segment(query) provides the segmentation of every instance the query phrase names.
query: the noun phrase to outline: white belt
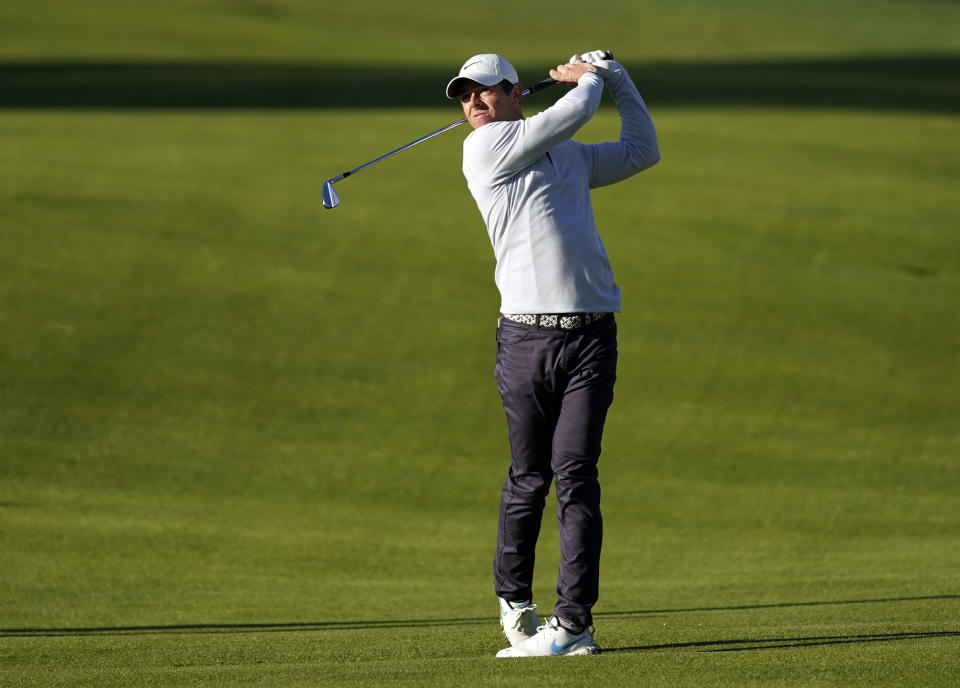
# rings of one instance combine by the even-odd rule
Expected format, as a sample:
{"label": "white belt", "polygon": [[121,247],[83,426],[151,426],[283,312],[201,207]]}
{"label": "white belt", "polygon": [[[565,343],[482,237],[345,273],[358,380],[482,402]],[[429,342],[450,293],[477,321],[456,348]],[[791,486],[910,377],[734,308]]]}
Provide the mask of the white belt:
{"label": "white belt", "polygon": [[567,330],[579,329],[608,315],[608,312],[591,312],[589,313],[545,314],[503,314],[504,318],[516,322],[541,328],[547,328]]}

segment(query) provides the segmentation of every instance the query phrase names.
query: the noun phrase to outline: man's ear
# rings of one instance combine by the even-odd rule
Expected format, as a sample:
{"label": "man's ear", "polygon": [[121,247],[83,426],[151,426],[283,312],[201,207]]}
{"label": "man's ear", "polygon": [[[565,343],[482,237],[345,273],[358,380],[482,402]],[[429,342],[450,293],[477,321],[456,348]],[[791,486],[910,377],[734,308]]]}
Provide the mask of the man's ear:
{"label": "man's ear", "polygon": [[518,82],[518,83],[514,84],[511,91],[511,96],[515,98],[516,100],[520,100],[523,92],[523,88],[522,84]]}

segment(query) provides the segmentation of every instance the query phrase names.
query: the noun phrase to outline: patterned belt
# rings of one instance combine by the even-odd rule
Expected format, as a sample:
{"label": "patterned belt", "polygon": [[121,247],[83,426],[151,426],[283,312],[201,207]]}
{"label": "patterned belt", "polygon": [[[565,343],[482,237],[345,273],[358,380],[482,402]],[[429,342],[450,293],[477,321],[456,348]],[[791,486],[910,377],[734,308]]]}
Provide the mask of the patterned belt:
{"label": "patterned belt", "polygon": [[548,328],[566,330],[579,329],[608,315],[608,312],[591,312],[589,313],[547,314],[503,314],[503,317],[512,321],[541,328]]}

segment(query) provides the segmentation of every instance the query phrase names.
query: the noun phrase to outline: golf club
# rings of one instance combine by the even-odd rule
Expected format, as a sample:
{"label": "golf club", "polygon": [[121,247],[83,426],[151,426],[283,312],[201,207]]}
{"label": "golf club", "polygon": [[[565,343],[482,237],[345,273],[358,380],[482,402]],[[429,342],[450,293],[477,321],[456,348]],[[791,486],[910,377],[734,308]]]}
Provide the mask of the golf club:
{"label": "golf club", "polygon": [[[340,203],[340,199],[333,186],[334,183],[342,180],[374,164],[448,131],[457,127],[466,122],[466,118],[462,118],[426,135],[348,171],[342,173],[324,182],[322,188],[322,198],[323,208],[332,209]],[[522,93],[522,97],[535,93],[558,82],[551,78],[547,78],[525,89]],[[606,50],[605,59],[613,59],[613,53]]]}

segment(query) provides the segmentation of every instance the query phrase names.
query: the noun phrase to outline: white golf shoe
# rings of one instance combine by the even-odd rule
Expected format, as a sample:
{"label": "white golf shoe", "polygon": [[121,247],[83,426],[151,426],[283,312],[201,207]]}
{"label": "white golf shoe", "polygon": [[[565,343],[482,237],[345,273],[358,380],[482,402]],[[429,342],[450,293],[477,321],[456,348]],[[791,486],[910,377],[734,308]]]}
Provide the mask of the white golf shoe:
{"label": "white golf shoe", "polygon": [[497,653],[496,657],[531,657],[585,655],[600,654],[600,649],[595,643],[592,628],[584,630],[581,634],[573,634],[561,626],[556,617],[552,617],[547,625],[539,627],[535,635],[517,645],[503,649]]}
{"label": "white golf shoe", "polygon": [[500,623],[505,635],[512,646],[516,646],[534,636],[537,632],[540,625],[540,620],[535,611],[536,605],[529,602],[512,603],[498,597],[500,604]]}

